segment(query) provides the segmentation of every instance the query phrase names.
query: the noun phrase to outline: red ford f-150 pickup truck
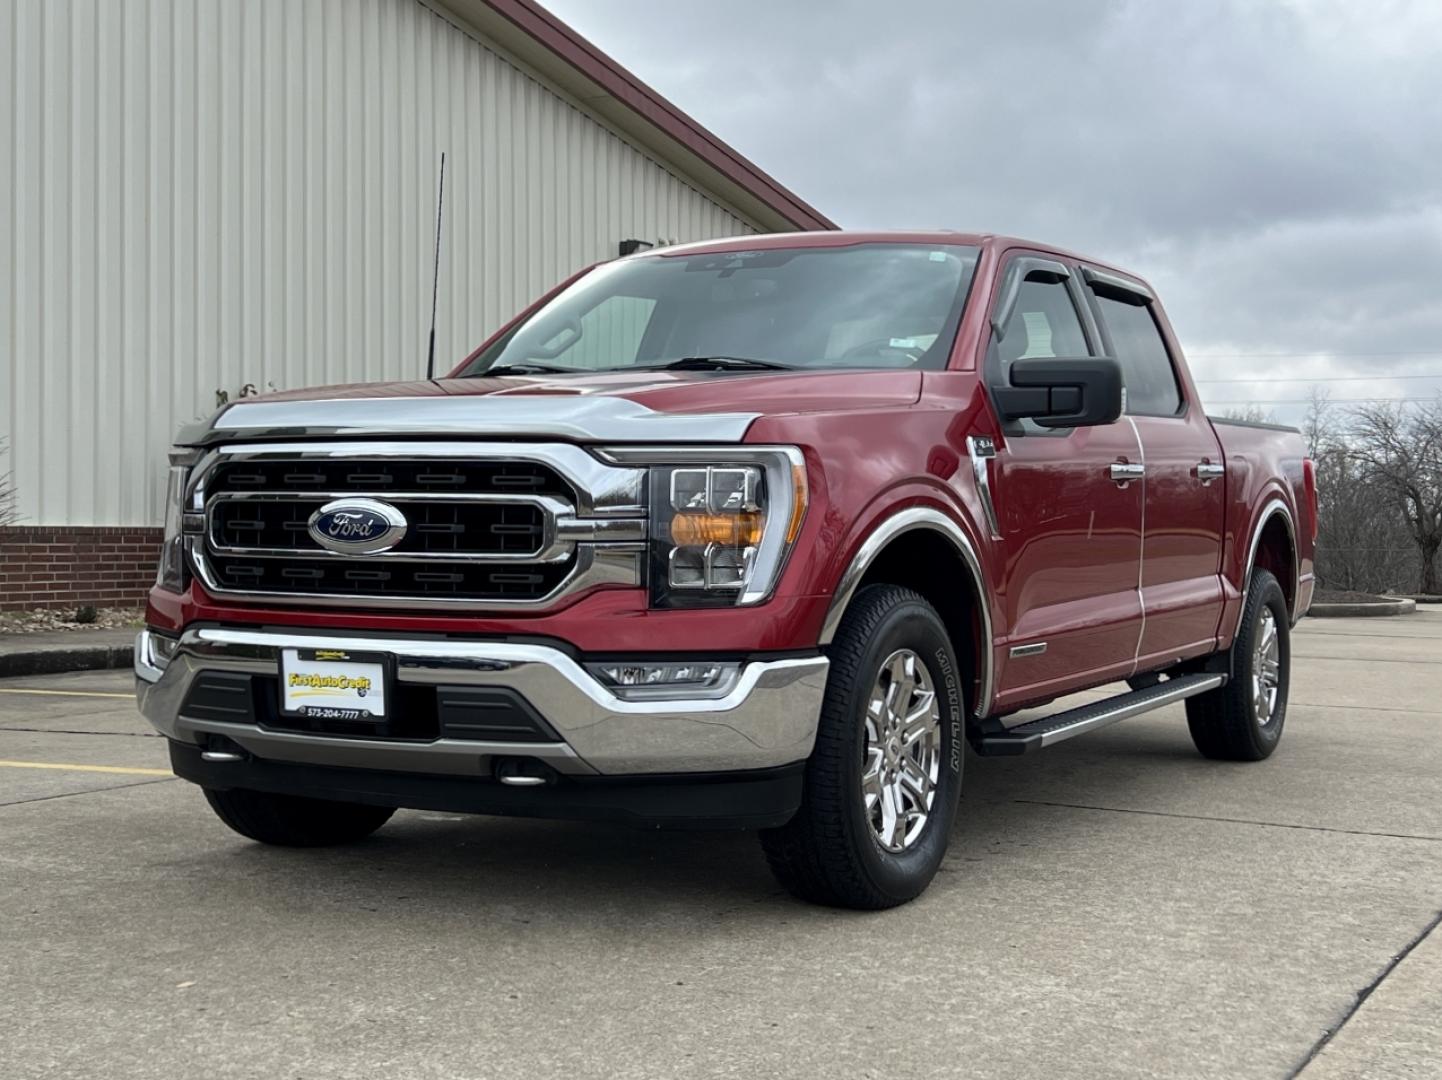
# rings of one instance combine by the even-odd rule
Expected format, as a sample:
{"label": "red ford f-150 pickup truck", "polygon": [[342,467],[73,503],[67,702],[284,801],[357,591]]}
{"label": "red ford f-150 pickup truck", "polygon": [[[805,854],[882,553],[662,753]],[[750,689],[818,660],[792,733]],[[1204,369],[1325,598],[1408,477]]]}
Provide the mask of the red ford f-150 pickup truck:
{"label": "red ford f-150 pickup truck", "polygon": [[[916,897],[939,868],[959,806],[965,739],[982,755],[1023,753],[1183,699],[1193,742],[1209,758],[1258,761],[1276,748],[1286,716],[1290,629],[1311,603],[1315,478],[1295,430],[1207,418],[1160,303],[1147,283],[1116,268],[1041,245],[986,235],[822,233],[739,238],[648,252],[587,270],[542,299],[441,380],[286,392],[234,403],[179,435],[172,457],[165,547],[135,659],[141,708],[168,740],[175,773],[201,786],[214,811],[238,833],[269,844],[318,845],[360,839],[400,808],[758,829],[777,877],[799,897],[875,909]],[[1125,682],[1106,700],[1045,706],[1076,691]]]}

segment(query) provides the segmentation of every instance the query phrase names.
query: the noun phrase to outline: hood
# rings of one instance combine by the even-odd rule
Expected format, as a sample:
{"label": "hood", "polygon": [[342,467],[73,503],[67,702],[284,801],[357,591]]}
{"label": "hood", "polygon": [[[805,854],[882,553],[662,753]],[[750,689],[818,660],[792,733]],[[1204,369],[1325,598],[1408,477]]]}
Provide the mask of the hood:
{"label": "hood", "polygon": [[831,371],[827,372],[612,372],[587,376],[517,376],[341,385],[275,393],[231,402],[205,422],[185,428],[176,439],[180,445],[202,445],[218,441],[344,436],[357,437],[434,435],[456,437],[548,438],[579,442],[739,442],[759,416],[909,405],[919,400],[922,376],[916,371]]}

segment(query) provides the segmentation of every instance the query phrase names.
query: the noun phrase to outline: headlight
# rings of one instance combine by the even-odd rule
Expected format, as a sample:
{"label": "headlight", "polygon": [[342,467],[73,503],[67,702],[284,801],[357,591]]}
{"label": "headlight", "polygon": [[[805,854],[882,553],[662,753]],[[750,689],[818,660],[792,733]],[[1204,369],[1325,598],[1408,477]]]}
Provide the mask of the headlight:
{"label": "headlight", "polygon": [[185,591],[187,572],[184,557],[184,541],[183,536],[185,492],[190,471],[190,454],[185,452],[172,453],[166,498],[164,537],[156,577],[156,585],[168,591],[179,593]]}
{"label": "headlight", "polygon": [[807,504],[807,483],[803,455],[794,447],[741,448],[619,449],[605,451],[605,456],[618,462],[650,464],[649,525],[650,546],[649,573],[652,606],[661,608],[750,605],[764,602],[773,591],[801,527]]}

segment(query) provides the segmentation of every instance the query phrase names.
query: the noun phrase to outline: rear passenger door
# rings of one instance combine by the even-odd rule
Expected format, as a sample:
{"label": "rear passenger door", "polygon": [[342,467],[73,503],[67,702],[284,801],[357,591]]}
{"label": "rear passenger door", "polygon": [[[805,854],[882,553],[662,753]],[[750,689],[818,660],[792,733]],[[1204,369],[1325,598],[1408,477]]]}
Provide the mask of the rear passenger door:
{"label": "rear passenger door", "polygon": [[1213,651],[1223,598],[1220,570],[1224,511],[1224,480],[1220,445],[1209,421],[1184,389],[1174,343],[1156,299],[1144,284],[1111,272],[1087,267],[1082,275],[1108,354],[1119,360],[1126,389],[1126,419],[1135,425],[1142,451],[1144,500],[1141,587],[1143,627],[1136,655],[1139,671]]}

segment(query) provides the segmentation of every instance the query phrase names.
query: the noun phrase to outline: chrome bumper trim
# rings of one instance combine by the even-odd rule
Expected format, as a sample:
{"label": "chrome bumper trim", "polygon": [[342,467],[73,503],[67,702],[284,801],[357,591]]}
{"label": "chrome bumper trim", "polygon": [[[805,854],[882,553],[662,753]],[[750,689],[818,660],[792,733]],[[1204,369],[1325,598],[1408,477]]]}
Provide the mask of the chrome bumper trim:
{"label": "chrome bumper trim", "polygon": [[[813,746],[829,662],[824,656],[746,663],[735,687],[721,698],[630,701],[619,699],[563,651],[546,646],[514,643],[205,628],[185,631],[175,655],[155,679],[155,667],[136,665],[137,695],[141,710],[162,735],[194,744],[205,734],[225,735],[259,758],[305,763],[418,772],[489,776],[493,756],[541,757],[561,772],[619,775],[750,770],[790,764],[808,757]],[[426,743],[303,734],[182,716],[181,706],[197,673],[208,669],[276,675],[280,648],[355,649],[394,654],[400,682],[501,687],[516,690],[562,736],[562,743],[487,743],[440,739]],[[137,658],[152,655],[137,641]]]}

